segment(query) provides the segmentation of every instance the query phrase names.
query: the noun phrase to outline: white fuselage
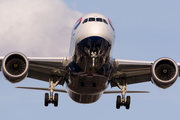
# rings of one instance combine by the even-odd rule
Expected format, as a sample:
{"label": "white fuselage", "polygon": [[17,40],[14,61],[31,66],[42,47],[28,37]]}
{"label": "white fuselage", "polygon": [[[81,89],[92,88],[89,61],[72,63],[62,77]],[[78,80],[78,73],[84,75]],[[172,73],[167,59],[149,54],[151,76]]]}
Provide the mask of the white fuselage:
{"label": "white fuselage", "polygon": [[97,101],[103,93],[103,91],[107,88],[108,84],[109,77],[111,76],[112,68],[112,66],[109,61],[110,60],[111,50],[112,49],[115,38],[115,32],[113,26],[111,22],[108,18],[101,14],[97,13],[91,13],[83,16],[77,21],[73,29],[72,33],[70,50],[71,60],[72,61],[69,65],[68,68],[70,75],[69,82],[67,86],[68,93],[73,100],[80,103],[91,103]]}
{"label": "white fuselage", "polygon": [[[73,56],[75,47],[79,42],[86,38],[93,36],[98,36],[104,38],[106,40],[112,45],[114,44],[115,36],[115,32],[112,28],[110,24],[109,23],[109,19],[105,16],[101,14],[97,13],[89,13],[91,14],[87,14],[83,16],[78,20],[74,26],[73,31],[72,29],[71,42],[69,54],[71,56]],[[89,19],[90,18],[101,18],[105,20],[106,20],[107,24],[106,23],[102,21],[103,22],[93,21],[88,21],[84,23],[83,23],[85,19]],[[75,28],[78,23],[80,19],[81,21],[81,22],[77,28],[75,30]]]}

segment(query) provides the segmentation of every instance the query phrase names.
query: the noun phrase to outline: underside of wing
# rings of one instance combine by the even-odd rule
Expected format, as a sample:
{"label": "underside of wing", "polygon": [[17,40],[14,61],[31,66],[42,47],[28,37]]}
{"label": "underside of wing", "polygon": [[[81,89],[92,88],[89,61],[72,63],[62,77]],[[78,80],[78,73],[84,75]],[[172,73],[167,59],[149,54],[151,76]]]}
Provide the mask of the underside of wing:
{"label": "underside of wing", "polygon": [[113,73],[112,80],[110,80],[111,86],[112,87],[117,86],[117,82],[114,80],[117,80],[120,85],[123,85],[123,80],[126,80],[127,85],[128,84],[132,84],[144,82],[151,81],[151,67],[153,63],[154,62],[146,61],[139,61],[129,60],[115,59],[113,63]]}
{"label": "underside of wing", "polygon": [[121,85],[125,84],[124,83],[128,85],[128,84],[132,84],[144,82],[151,81],[156,85],[161,88],[165,88],[164,89],[169,87],[176,81],[179,76],[180,63],[176,63],[175,61],[170,58],[160,58],[153,62],[151,61],[138,61],[130,60],[114,59],[112,63],[114,70],[113,68],[113,73],[112,78],[110,81],[111,87],[118,86],[118,84]]}
{"label": "underside of wing", "polygon": [[[65,79],[66,75],[66,65],[67,65],[69,61],[68,60],[70,59],[66,58],[41,58],[32,57],[28,58],[29,60],[29,68],[28,75],[27,77],[40,80],[44,81],[49,82],[49,80],[50,76],[54,76],[58,78],[57,79],[60,77],[64,77]],[[63,85],[64,83],[64,81],[61,81],[59,84]]]}
{"label": "underside of wing", "polygon": [[0,57],[0,66],[3,73],[7,80],[11,82],[11,83],[15,83],[19,82],[25,78],[27,75],[27,77],[35,79],[44,81],[49,82],[50,77],[54,76],[53,77],[55,83],[60,77],[61,79],[62,80],[58,83],[62,85],[64,84],[64,78],[65,80],[67,76],[67,72],[66,67],[67,66],[69,62],[69,58],[65,57],[27,57],[23,54],[18,52],[11,52],[4,57]]}

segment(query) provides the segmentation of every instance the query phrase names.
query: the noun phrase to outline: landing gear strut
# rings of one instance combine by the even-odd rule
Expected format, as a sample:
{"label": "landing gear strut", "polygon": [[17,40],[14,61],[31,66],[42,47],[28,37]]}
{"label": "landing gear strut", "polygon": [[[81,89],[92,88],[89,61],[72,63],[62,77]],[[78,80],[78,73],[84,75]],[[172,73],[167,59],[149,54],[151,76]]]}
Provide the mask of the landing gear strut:
{"label": "landing gear strut", "polygon": [[61,78],[58,79],[55,83],[54,85],[53,78],[54,77],[50,77],[49,82],[49,86],[50,96],[49,93],[45,93],[45,103],[44,101],[45,104],[43,105],[48,106],[48,104],[52,103],[52,105],[53,103],[56,108],[58,105],[58,93],[55,93],[53,96],[54,89],[58,84],[60,82]]}
{"label": "landing gear strut", "polygon": [[120,106],[125,106],[127,110],[128,109],[130,108],[130,96],[127,96],[125,99],[125,95],[127,92],[127,84],[124,79],[123,84],[123,85],[122,87],[116,79],[116,82],[118,86],[121,90],[122,97],[122,99],[120,95],[117,96],[116,104],[116,108],[119,109],[120,109]]}

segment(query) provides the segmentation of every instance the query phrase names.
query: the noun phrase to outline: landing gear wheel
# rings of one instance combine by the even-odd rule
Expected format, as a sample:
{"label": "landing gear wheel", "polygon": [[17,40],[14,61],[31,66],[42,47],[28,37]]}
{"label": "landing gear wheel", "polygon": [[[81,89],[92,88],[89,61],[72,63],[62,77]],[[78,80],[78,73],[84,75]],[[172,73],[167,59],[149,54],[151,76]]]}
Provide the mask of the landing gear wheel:
{"label": "landing gear wheel", "polygon": [[116,108],[119,109],[120,109],[121,101],[121,96],[118,95],[117,97],[116,104]]}
{"label": "landing gear wheel", "polygon": [[130,107],[130,96],[127,96],[126,101],[126,109],[129,109]]}
{"label": "landing gear wheel", "polygon": [[58,93],[55,93],[54,100],[54,106],[57,107],[58,105]]}
{"label": "landing gear wheel", "polygon": [[47,93],[45,93],[45,106],[48,106],[49,102],[49,94]]}

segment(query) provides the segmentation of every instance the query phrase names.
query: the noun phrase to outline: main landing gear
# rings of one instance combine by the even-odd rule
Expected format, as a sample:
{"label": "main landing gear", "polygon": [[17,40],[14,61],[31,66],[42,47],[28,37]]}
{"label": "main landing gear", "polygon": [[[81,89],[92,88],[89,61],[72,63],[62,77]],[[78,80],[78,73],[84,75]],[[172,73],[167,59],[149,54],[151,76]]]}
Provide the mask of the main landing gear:
{"label": "main landing gear", "polygon": [[45,103],[44,101],[45,105],[45,106],[49,106],[47,105],[51,103],[54,104],[55,107],[59,106],[58,105],[58,93],[55,93],[53,96],[54,89],[58,84],[60,82],[61,78],[59,78],[54,84],[53,80],[53,77],[50,77],[49,82],[49,86],[50,96],[49,93],[45,93]]}
{"label": "main landing gear", "polygon": [[123,85],[122,87],[116,79],[116,82],[118,86],[121,90],[122,97],[122,99],[120,95],[117,96],[116,104],[116,108],[119,109],[120,109],[120,106],[125,106],[127,110],[128,109],[130,108],[130,98],[131,100],[130,96],[127,96],[125,99],[125,95],[127,92],[127,84],[124,79],[123,84]]}
{"label": "main landing gear", "polygon": [[116,104],[116,108],[119,109],[120,109],[120,106],[125,106],[127,110],[128,109],[130,108],[130,96],[127,96],[126,99],[121,99],[121,96],[119,94],[117,97]]}

